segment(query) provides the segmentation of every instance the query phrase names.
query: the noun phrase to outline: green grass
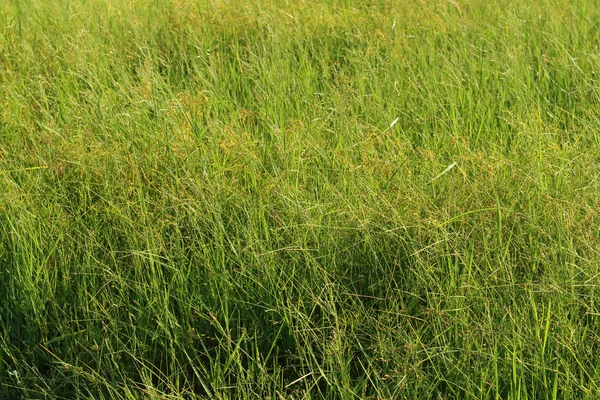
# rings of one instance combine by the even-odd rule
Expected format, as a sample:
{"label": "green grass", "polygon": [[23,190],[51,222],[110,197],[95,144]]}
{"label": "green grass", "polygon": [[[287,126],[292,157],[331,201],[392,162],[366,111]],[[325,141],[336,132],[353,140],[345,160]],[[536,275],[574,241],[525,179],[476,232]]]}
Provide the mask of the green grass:
{"label": "green grass", "polygon": [[128,0],[8,0],[0,3],[0,399],[59,399],[597,399],[600,392],[600,3],[592,0],[449,0],[308,0],[304,1]]}

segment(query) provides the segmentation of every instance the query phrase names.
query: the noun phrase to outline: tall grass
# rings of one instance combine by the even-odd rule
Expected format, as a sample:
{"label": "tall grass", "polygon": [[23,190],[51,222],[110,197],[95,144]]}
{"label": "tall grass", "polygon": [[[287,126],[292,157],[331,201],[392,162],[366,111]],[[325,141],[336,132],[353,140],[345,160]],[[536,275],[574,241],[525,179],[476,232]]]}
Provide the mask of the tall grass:
{"label": "tall grass", "polygon": [[0,398],[148,398],[395,399],[596,399],[600,393],[600,310],[597,298],[600,272],[600,87],[600,6],[592,0],[499,1],[335,0],[307,1],[125,0],[13,1],[0,4]]}

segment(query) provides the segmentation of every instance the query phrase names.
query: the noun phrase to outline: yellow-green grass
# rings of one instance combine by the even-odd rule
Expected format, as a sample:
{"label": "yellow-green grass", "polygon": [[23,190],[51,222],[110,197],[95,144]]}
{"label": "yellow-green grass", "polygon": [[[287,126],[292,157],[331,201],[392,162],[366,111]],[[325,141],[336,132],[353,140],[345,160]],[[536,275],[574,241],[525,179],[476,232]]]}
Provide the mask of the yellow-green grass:
{"label": "yellow-green grass", "polygon": [[497,0],[229,1],[205,0],[7,0],[0,3],[0,398],[89,399],[201,398],[214,399],[597,399],[600,395],[600,309],[597,298],[600,273],[600,3],[590,0],[501,1]]}

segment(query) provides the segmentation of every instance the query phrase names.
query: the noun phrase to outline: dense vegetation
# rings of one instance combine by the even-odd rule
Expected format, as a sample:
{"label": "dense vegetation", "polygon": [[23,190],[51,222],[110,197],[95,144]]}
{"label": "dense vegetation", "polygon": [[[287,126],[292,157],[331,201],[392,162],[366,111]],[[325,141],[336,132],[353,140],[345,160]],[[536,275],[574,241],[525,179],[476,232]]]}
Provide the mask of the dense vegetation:
{"label": "dense vegetation", "polygon": [[330,399],[595,399],[600,395],[600,3],[592,0],[401,0],[235,0],[15,0],[0,2],[0,398],[61,399],[211,398]]}

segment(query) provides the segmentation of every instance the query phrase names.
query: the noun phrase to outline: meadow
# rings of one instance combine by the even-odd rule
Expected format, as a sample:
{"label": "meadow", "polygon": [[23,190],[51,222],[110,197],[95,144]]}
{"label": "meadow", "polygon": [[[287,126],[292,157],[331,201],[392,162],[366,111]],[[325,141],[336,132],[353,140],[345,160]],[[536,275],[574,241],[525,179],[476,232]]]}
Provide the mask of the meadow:
{"label": "meadow", "polygon": [[600,3],[592,0],[144,0],[7,0],[0,2],[0,399],[600,399]]}

